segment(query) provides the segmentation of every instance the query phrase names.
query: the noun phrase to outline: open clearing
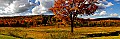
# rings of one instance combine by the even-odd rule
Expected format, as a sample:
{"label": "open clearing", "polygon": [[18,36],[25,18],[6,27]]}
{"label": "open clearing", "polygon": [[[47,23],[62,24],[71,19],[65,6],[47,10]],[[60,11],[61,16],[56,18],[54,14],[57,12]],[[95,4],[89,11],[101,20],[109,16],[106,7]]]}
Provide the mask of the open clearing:
{"label": "open clearing", "polygon": [[86,34],[103,33],[111,32],[120,31],[120,27],[86,27],[74,28],[74,33],[70,33],[70,27],[62,27],[58,28],[53,26],[43,26],[41,27],[34,27],[30,28],[16,27],[0,27],[0,38],[6,37],[10,38],[8,37],[11,37],[11,39],[17,39],[21,38],[34,39],[32,38],[37,39],[57,39],[55,38],[64,39],[72,39],[70,38],[74,39],[76,38],[79,39],[119,39],[120,37],[120,35],[116,36],[109,36],[95,37],[86,37]]}

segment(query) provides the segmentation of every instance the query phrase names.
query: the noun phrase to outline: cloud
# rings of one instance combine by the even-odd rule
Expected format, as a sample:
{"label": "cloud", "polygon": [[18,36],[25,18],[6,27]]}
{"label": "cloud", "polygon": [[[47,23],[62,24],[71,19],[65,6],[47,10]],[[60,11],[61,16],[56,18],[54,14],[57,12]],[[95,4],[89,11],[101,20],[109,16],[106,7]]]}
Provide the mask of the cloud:
{"label": "cloud", "polygon": [[[44,14],[48,14],[46,13],[51,14],[53,13],[47,9],[51,7],[54,5],[54,0],[0,0],[0,15],[13,15],[11,14],[15,15],[19,15],[18,14],[21,16],[25,14],[26,15],[32,15],[32,14],[34,15],[39,14],[37,15]],[[105,15],[103,14],[105,13],[101,12],[105,10],[102,10],[113,5],[115,4],[112,4],[112,3],[105,0],[99,0],[99,3],[101,4],[95,4],[99,7],[97,11],[100,12],[101,15]],[[34,6],[33,9],[31,8],[32,9],[32,13],[27,12],[31,6]]]}
{"label": "cloud", "polygon": [[107,14],[106,11],[103,11],[98,15],[102,16]]}
{"label": "cloud", "polygon": [[100,12],[107,8],[108,7],[115,5],[114,4],[110,2],[109,2],[106,0],[99,0],[98,2],[100,3],[95,5],[99,6],[98,7],[98,11]]}
{"label": "cloud", "polygon": [[12,14],[21,13],[26,11],[32,6],[34,5],[29,3],[31,2],[28,2],[28,0],[0,0],[0,8],[1,6],[0,10],[0,12],[1,10],[0,15],[4,14],[2,15],[8,15]]}
{"label": "cloud", "polygon": [[106,4],[106,7],[109,7],[114,5],[114,3],[113,5],[110,1],[107,6]]}
{"label": "cloud", "polygon": [[[40,1],[40,5],[35,7],[35,8],[32,9],[32,13],[39,14],[41,14],[49,12],[48,8],[49,8],[54,5],[54,0],[37,0],[34,2],[36,2]],[[108,0],[99,0],[99,3],[101,4],[95,4],[98,6],[98,10],[97,11],[99,12],[104,11],[102,10],[108,7],[115,5],[113,4],[112,3],[107,1]],[[101,15],[103,15],[102,13]],[[50,11],[50,13],[51,13],[51,12]]]}
{"label": "cloud", "polygon": [[102,0],[105,1],[107,0]]}
{"label": "cloud", "polygon": [[31,7],[30,2],[29,4],[28,0],[17,0],[13,1],[6,9],[5,7],[5,10],[7,13],[8,11],[12,13],[19,13],[23,12],[27,10]]}
{"label": "cloud", "polygon": [[110,10],[113,10],[113,8],[110,8]]}
{"label": "cloud", "polygon": [[120,2],[120,0],[115,0],[113,1]]}
{"label": "cloud", "polygon": [[48,9],[54,5],[54,0],[36,0],[36,2],[40,2],[40,5],[38,6],[34,6],[36,7],[32,9],[32,13],[37,14],[42,14],[49,13],[47,14],[51,13],[53,13],[48,10]]}
{"label": "cloud", "polygon": [[120,4],[120,0],[115,0],[114,1],[118,3],[116,4]]}
{"label": "cloud", "polygon": [[98,7],[97,12],[96,10],[95,14],[91,15],[94,16],[105,16],[107,14],[105,10],[103,9],[107,9],[105,8],[115,5],[111,2],[106,1],[108,0],[99,0],[98,2],[100,3],[95,5],[99,6]]}
{"label": "cloud", "polygon": [[118,16],[118,14],[114,13],[112,14],[109,15],[111,16]]}
{"label": "cloud", "polygon": [[100,14],[96,13],[91,16],[100,16],[98,15]]}
{"label": "cloud", "polygon": [[0,0],[0,6],[4,6],[8,5],[14,1],[15,0]]}
{"label": "cloud", "polygon": [[96,13],[91,16],[106,16],[107,12],[106,14],[106,11],[101,11],[100,13]]}
{"label": "cloud", "polygon": [[[14,15],[12,16],[18,15],[16,16],[20,15],[18,16],[32,15],[37,15],[44,14],[46,15],[50,14],[51,16],[53,13],[47,9],[51,7],[54,5],[54,0],[0,0],[0,16],[10,16]],[[31,10],[32,13],[30,13]],[[47,13],[48,13],[48,14],[47,14]]]}

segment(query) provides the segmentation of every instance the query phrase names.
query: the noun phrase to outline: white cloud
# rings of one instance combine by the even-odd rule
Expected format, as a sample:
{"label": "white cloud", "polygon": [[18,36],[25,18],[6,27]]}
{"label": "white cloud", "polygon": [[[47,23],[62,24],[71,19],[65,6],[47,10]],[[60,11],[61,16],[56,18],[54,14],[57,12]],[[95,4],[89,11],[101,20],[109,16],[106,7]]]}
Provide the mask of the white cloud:
{"label": "white cloud", "polygon": [[101,0],[106,2],[108,0]]}
{"label": "white cloud", "polygon": [[113,10],[113,8],[110,8],[110,10]]}
{"label": "white cloud", "polygon": [[[41,13],[42,14],[48,12],[48,7],[49,9],[52,5],[53,7],[54,1],[55,0],[48,0],[50,1],[46,0],[36,0],[36,2],[40,1],[41,4],[40,5],[35,7],[36,8],[33,8],[32,12],[36,14]],[[99,14],[101,15],[103,15],[105,14],[100,11],[104,11],[102,10],[108,7],[115,5],[113,4],[112,3],[107,1],[108,0],[103,0],[98,2],[101,4],[95,4],[99,7],[97,11],[102,13]],[[107,4],[107,5],[106,6],[106,4]]]}
{"label": "white cloud", "polygon": [[103,16],[107,14],[105,10],[103,9],[107,9],[105,8],[115,5],[113,3],[109,2],[106,0],[99,0],[98,2],[100,3],[95,5],[99,6],[98,7],[98,9],[96,13],[98,13],[91,16]]}
{"label": "white cloud", "polygon": [[91,16],[106,16],[107,12],[106,14],[106,11],[101,11],[100,13],[96,13]]}
{"label": "white cloud", "polygon": [[113,3],[109,2],[106,0],[99,0],[99,2],[98,0],[99,4],[95,4],[98,6],[98,10],[100,10],[100,11],[106,8],[114,5]]}
{"label": "white cloud", "polygon": [[32,6],[34,6],[27,1],[29,0],[0,0],[0,16],[5,15],[9,16],[7,15],[13,15],[14,17],[14,14],[21,13],[22,13],[26,11]]}
{"label": "white cloud", "polygon": [[120,4],[120,0],[115,0],[114,1],[118,3],[116,4]]}
{"label": "white cloud", "polygon": [[100,15],[96,13],[91,16],[98,16]]}
{"label": "white cloud", "polygon": [[111,16],[118,16],[118,14],[114,13],[112,14],[109,15]]}
{"label": "white cloud", "polygon": [[[9,15],[13,14],[16,15],[14,14],[24,13],[24,14],[20,14],[20,15],[24,15],[26,12],[30,7],[34,5],[34,3],[30,2],[27,2],[30,0],[0,0],[0,15],[7,15],[5,14]],[[40,1],[40,5],[39,6],[35,6],[32,10],[32,13],[28,13],[28,11],[26,15],[39,14],[53,13],[49,11],[48,8],[52,7],[54,3],[54,0],[37,0],[34,2],[37,3],[39,1]],[[103,8],[104,9],[113,5],[115,4],[112,4],[112,3],[105,0],[99,1],[101,3],[99,4],[95,4],[100,8],[97,8],[102,11],[99,15],[104,15],[105,12],[103,12]],[[100,12],[98,10],[96,11]],[[37,4],[35,4],[35,5],[36,5]]]}
{"label": "white cloud", "polygon": [[[40,5],[39,6],[37,6],[36,7],[32,9],[32,13],[34,13],[34,14],[44,14],[44,13],[48,13],[48,14],[53,12],[49,12],[49,10],[48,9],[54,5],[54,0],[36,0],[36,2],[40,1]],[[49,13],[48,13],[49,12]]]}
{"label": "white cloud", "polygon": [[107,6],[106,4],[106,7],[109,7],[114,5],[114,3],[113,5],[110,1]]}
{"label": "white cloud", "polygon": [[120,0],[113,0],[117,2],[120,1]]}
{"label": "white cloud", "polygon": [[103,11],[98,15],[103,16],[101,15],[106,15],[107,14],[106,11]]}
{"label": "white cloud", "polygon": [[[0,0],[0,16],[15,16],[16,15],[18,16],[19,15],[19,16],[25,16],[25,15],[40,15],[40,14],[45,14],[45,15],[48,15],[49,14],[52,15],[53,13],[47,9],[51,7],[54,5],[54,0],[36,0],[35,3],[31,2],[31,0]],[[27,11],[31,6],[35,6],[34,8],[32,9],[32,13],[30,13]],[[39,6],[37,2],[40,2],[40,5]],[[47,14],[47,13],[49,13]],[[36,3],[36,4],[35,3]],[[37,6],[36,6],[37,5]]]}
{"label": "white cloud", "polygon": [[15,13],[19,13],[23,12],[27,10],[31,7],[30,2],[29,4],[28,0],[0,0],[1,3],[2,1],[2,4],[0,4],[0,7],[4,7],[0,9],[1,10],[3,11],[0,13],[0,14],[4,13],[8,14],[6,13],[10,14],[11,12],[11,14]]}
{"label": "white cloud", "polygon": [[29,2],[27,1],[29,0],[16,0],[14,1],[7,7],[5,9],[6,12],[16,13],[20,13],[25,11],[29,9],[31,6]]}

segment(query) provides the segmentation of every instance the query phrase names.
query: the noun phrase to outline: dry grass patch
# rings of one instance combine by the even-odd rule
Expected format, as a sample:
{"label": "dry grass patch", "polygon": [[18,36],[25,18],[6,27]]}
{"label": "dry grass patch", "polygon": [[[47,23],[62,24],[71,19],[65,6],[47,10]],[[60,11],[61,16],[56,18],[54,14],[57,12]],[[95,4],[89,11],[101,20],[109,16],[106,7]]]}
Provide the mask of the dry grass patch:
{"label": "dry grass patch", "polygon": [[88,37],[85,37],[85,34],[89,34],[98,33],[102,33],[109,32],[120,31],[120,27],[86,27],[74,28],[74,32],[72,35],[70,32],[70,27],[66,27],[62,28],[64,27],[60,28],[59,28],[52,26],[48,27],[50,26],[42,27],[44,26],[40,27],[36,27],[30,28],[16,27],[0,27],[0,34],[2,34],[9,35],[10,33],[10,32],[15,35],[21,37],[30,38],[39,39],[43,39],[52,38],[50,39],[54,38],[53,39],[59,38],[64,39],[69,38],[67,39],[72,38],[85,38],[85,39]]}

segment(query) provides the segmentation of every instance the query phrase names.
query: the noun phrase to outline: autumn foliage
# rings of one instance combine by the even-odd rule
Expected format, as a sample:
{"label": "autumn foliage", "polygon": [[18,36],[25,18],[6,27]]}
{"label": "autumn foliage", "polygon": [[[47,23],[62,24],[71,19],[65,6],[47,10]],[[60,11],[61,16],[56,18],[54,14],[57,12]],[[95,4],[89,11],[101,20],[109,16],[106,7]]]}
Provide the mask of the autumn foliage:
{"label": "autumn foliage", "polygon": [[53,11],[53,12],[56,16],[56,17],[60,18],[64,20],[70,21],[70,15],[72,12],[74,16],[77,16],[78,14],[82,15],[86,15],[95,14],[93,13],[97,10],[98,6],[95,5],[95,2],[97,2],[97,0],[85,0],[87,1],[83,0],[55,0],[55,3],[53,7],[49,9],[52,11]]}
{"label": "autumn foliage", "polygon": [[63,20],[64,21],[71,21],[71,32],[73,32],[74,22],[73,24],[74,20],[74,18],[75,20],[78,14],[81,15],[89,15],[94,14],[94,13],[97,9],[99,7],[94,4],[97,3],[97,0],[55,0],[55,3],[53,7],[49,9],[55,14],[55,16]]}

